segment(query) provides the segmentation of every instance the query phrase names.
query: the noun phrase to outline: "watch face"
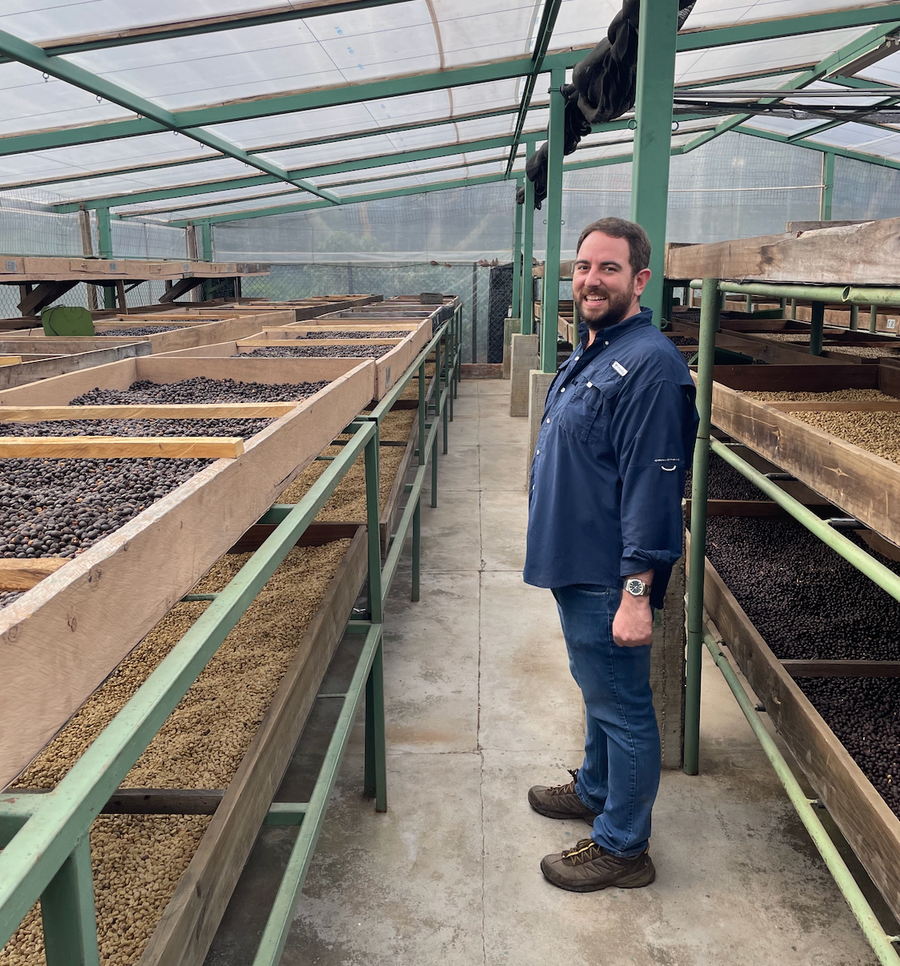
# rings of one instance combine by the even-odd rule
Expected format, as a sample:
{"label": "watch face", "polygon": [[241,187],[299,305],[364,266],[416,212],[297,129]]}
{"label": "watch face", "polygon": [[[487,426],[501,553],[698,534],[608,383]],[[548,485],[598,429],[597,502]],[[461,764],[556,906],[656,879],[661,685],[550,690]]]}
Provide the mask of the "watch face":
{"label": "watch face", "polygon": [[645,594],[646,586],[640,579],[632,578],[625,582],[625,590],[629,593],[635,596],[641,596]]}

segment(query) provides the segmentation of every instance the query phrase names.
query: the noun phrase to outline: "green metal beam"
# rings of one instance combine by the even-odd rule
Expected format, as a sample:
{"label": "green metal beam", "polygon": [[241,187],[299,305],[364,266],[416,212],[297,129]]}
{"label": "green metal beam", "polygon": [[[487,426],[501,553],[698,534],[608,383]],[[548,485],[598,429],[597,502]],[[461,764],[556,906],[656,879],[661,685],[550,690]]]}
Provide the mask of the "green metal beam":
{"label": "green metal beam", "polygon": [[[760,99],[759,104],[764,105],[776,103],[792,92],[799,90],[820,79],[831,72],[852,61],[881,44],[885,36],[896,29],[898,21],[894,19],[889,23],[882,23],[862,36],[852,41],[822,60],[812,68],[805,71],[781,87],[770,97]],[[721,135],[736,128],[754,116],[749,114],[737,114],[716,126],[712,131],[702,135],[685,146],[686,151],[691,151]],[[895,19],[897,15],[897,7],[893,5]]]}
{"label": "green metal beam", "polygon": [[548,129],[548,146],[545,265],[542,293],[540,343],[541,370],[545,373],[555,372],[557,366],[559,277],[561,249],[562,193],[563,177],[565,120],[565,101],[560,90],[565,82],[565,71],[561,67],[552,72],[550,92],[551,102]]}
{"label": "green metal beam", "polygon": [[63,59],[50,57],[40,48],[4,31],[0,31],[0,51],[17,61],[150,119],[167,129],[176,132],[269,174],[277,180],[287,181],[335,204],[340,203],[336,197],[300,179],[292,179],[279,167],[264,159],[254,157],[219,136],[208,132],[184,130],[172,114],[151,101]]}
{"label": "green metal beam", "polygon": [[522,96],[506,169],[506,177],[510,176],[518,151],[520,140],[538,76],[540,74],[561,5],[561,0],[545,0],[532,58],[533,67],[526,80]]}
{"label": "green metal beam", "polygon": [[[534,185],[525,175],[523,181],[525,192],[523,207],[523,248],[522,271],[522,308],[520,332],[524,334],[533,334],[533,261],[534,239]],[[525,143],[526,155],[529,156],[535,151],[536,141],[528,139]]]}
{"label": "green metal beam", "polygon": [[862,89],[869,90],[876,88],[888,92],[893,92],[900,95],[900,87],[893,85],[873,80],[853,76],[839,75],[832,75],[827,78],[828,83],[837,85],[853,89]]}
{"label": "green metal beam", "polygon": [[[809,138],[849,122],[857,123],[865,126],[869,126],[885,132],[896,133],[896,129],[879,122],[862,118],[843,118],[825,122],[813,128],[789,136],[790,142],[802,138]],[[880,101],[870,106],[871,110],[884,107],[891,107],[900,103],[900,97],[892,97]]]}
{"label": "green metal beam", "polygon": [[678,7],[676,3],[659,4],[652,0],[640,0],[635,114],[639,125],[635,133],[631,191],[631,220],[641,225],[647,233],[651,244],[651,277],[640,303],[652,310],[654,323],[661,328],[662,322],[669,169]]}
{"label": "green metal beam", "polygon": [[[292,184],[302,176],[309,178],[388,166],[499,148],[507,148],[511,139],[510,134],[504,136],[465,142],[439,145],[421,149],[317,165],[285,172]],[[86,199],[82,202],[74,202],[55,205],[54,210],[61,212],[77,211],[82,205],[88,209],[145,203],[175,197],[185,197],[213,192],[246,188],[275,183],[281,179],[265,175],[227,179],[156,189],[110,197]],[[543,132],[529,132],[540,137]],[[318,194],[324,189],[317,189]]]}
{"label": "green metal beam", "polygon": [[[521,330],[522,262],[522,231],[523,213],[521,205],[516,204],[515,208],[512,253],[512,290],[511,317],[520,320],[520,332]],[[516,180],[517,190],[522,187],[526,179],[521,177]]]}
{"label": "green metal beam", "polygon": [[833,199],[835,179],[835,157],[834,152],[823,152],[822,160],[823,168],[823,183],[821,191],[820,212],[820,221],[832,220]]}

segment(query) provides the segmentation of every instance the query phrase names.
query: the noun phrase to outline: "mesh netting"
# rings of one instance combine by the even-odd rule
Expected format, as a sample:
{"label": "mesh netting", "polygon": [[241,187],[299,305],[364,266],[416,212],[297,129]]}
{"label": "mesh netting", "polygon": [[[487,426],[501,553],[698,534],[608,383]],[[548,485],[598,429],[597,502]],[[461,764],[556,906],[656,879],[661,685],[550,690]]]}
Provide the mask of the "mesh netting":
{"label": "mesh netting", "polygon": [[833,195],[832,217],[837,220],[848,220],[895,217],[900,216],[900,170],[882,167],[846,158],[835,157],[835,187]]}

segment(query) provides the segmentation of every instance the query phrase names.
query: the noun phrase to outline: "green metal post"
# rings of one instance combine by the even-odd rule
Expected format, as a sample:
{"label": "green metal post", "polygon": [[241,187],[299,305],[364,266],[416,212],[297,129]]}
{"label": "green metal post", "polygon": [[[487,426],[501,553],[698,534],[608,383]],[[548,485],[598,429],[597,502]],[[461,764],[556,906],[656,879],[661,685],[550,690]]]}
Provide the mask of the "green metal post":
{"label": "green metal post", "polygon": [[859,304],[852,304],[850,307],[849,330],[854,331],[858,330]]}
{"label": "green metal post", "polygon": [[832,220],[832,215],[835,169],[835,153],[825,151],[823,155],[823,182],[820,200],[820,221]]}
{"label": "green metal post", "polygon": [[[106,207],[96,209],[98,228],[100,257],[104,259],[110,259],[114,257],[112,244],[110,210]],[[114,288],[110,286],[104,286],[104,308],[113,310],[116,306],[116,293]]]}
{"label": "green metal post", "polygon": [[366,685],[366,754],[364,763],[366,778],[365,797],[375,798],[377,812],[387,812],[386,789],[386,763],[385,718],[383,680],[383,644],[378,645]]}
{"label": "green metal post", "polygon": [[426,431],[426,376],[425,361],[423,360],[420,365],[418,371],[418,421],[419,427],[418,450],[418,457],[419,465],[424,465],[426,461],[425,451]]}
{"label": "green metal post", "polygon": [[[663,301],[660,319],[660,326],[664,321],[667,322],[672,318],[672,309],[674,302],[674,284],[665,280],[663,288]],[[573,308],[573,322],[576,333],[578,324],[577,309]]]}
{"label": "green metal post", "polygon": [[209,262],[213,262],[213,249],[211,225],[209,221],[203,221],[199,223],[201,231],[201,239],[202,259]]}
{"label": "green metal post", "polygon": [[446,395],[446,399],[442,399],[442,451],[445,456],[448,452],[448,420],[450,411],[452,408],[452,396],[449,390],[449,347],[444,339],[443,363],[444,379],[444,392]]}
{"label": "green metal post", "polygon": [[638,49],[635,112],[637,126],[634,139],[631,198],[631,218],[646,230],[651,243],[651,278],[641,298],[641,304],[652,309],[655,324],[660,327],[663,310],[663,290],[669,171],[670,161],[678,3],[661,3],[656,0],[640,0],[640,29],[638,33]]}
{"label": "green metal post", "polygon": [[420,598],[421,539],[421,497],[417,497],[413,518],[412,530],[411,602],[418,602]]}
{"label": "green metal post", "polygon": [[[531,181],[526,177],[524,181],[525,191],[525,198],[523,206],[523,255],[522,278],[522,318],[521,330],[522,334],[532,334],[534,327],[533,286],[534,217],[534,187]],[[529,157],[534,152],[535,142],[529,141],[525,146]]]}
{"label": "green metal post", "polygon": [[[522,236],[523,206],[515,203],[513,248],[512,257],[512,294],[511,317],[521,319],[521,307],[523,276],[522,249]],[[526,178],[518,178],[516,187],[522,187]]]}
{"label": "green metal post", "polygon": [[790,301],[790,318],[795,321],[797,317],[797,299],[793,298]]}
{"label": "green metal post", "polygon": [[787,299],[783,297],[780,300],[780,308],[782,313],[782,317],[784,317],[787,305]]}
{"label": "green metal post", "polygon": [[540,347],[541,367],[543,372],[555,372],[557,364],[559,273],[561,242],[562,190],[563,178],[564,120],[565,102],[560,90],[565,82],[565,70],[558,68],[551,72],[550,103],[548,134],[548,159],[546,216],[547,226],[545,251],[546,251],[541,314]]}
{"label": "green metal post", "polygon": [[432,445],[431,464],[431,507],[436,508],[438,504],[438,442],[437,433],[435,432]]}
{"label": "green metal post", "polygon": [[877,333],[877,306],[873,304],[870,308],[870,312],[869,333]]}
{"label": "green metal post", "polygon": [[745,311],[748,313],[752,313],[752,296],[747,294],[745,304]]}
{"label": "green metal post", "polygon": [[63,864],[41,896],[41,910],[47,966],[99,966],[99,957],[89,837],[87,831],[71,855]]}
{"label": "green metal post", "polygon": [[703,279],[702,287],[697,388],[697,406],[699,421],[692,468],[690,565],[688,603],[684,755],[684,770],[687,775],[699,774],[700,694],[703,637],[703,609],[708,473],[713,372],[718,301],[716,297],[717,279]]}
{"label": "green metal post", "polygon": [[365,467],[367,514],[368,560],[367,598],[369,617],[372,623],[383,623],[383,615],[381,576],[380,505],[379,468],[379,434],[376,423],[376,431],[366,444],[364,457]]}
{"label": "green metal post", "polygon": [[817,356],[822,354],[825,305],[824,302],[816,301],[812,301],[812,310],[810,334],[810,353]]}

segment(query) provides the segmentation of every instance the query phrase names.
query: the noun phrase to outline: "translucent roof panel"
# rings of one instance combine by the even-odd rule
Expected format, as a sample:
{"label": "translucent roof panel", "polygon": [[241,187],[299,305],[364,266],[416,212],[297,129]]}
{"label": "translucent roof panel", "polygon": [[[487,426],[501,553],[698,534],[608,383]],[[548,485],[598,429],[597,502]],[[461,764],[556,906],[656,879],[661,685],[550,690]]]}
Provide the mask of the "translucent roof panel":
{"label": "translucent roof panel", "polygon": [[0,135],[31,131],[45,128],[95,123],[135,115],[120,107],[73,86],[52,78],[45,80],[40,71],[14,62],[0,65],[0,93],[3,99],[3,110],[0,114]]}
{"label": "translucent roof panel", "polygon": [[699,0],[685,25],[685,30],[729,26],[749,21],[793,17],[830,11],[872,6],[872,0]]}
{"label": "translucent roof panel", "polygon": [[819,61],[867,32],[866,28],[822,32],[805,35],[799,43],[796,36],[676,54],[676,83],[697,83],[706,79],[775,68],[789,67],[793,65]]}
{"label": "translucent roof panel", "polygon": [[877,82],[894,85],[900,87],[900,52],[897,52],[860,71],[859,76],[863,79],[871,79]]}
{"label": "translucent roof panel", "polygon": [[874,127],[852,123],[848,123],[816,135],[814,141],[824,144],[850,148],[860,152],[896,160],[900,159],[900,132],[887,132]]}
{"label": "translucent roof panel", "polygon": [[7,30],[33,43],[80,35],[92,29],[119,30],[166,22],[216,16],[272,7],[271,0],[156,0],[151,4],[141,0],[81,0],[75,3],[61,3],[57,0],[4,0],[3,12],[0,16],[0,29]]}
{"label": "translucent roof panel", "polygon": [[[218,153],[183,137],[176,137],[169,132],[134,138],[106,141],[66,148],[15,155],[0,156],[0,190],[4,183],[48,177],[77,175],[112,168],[200,157],[216,158]],[[169,175],[170,179],[190,179],[192,171],[189,167]]]}
{"label": "translucent roof panel", "polygon": [[505,170],[505,161],[496,161],[474,165],[468,165],[461,167],[454,172],[438,172],[408,175],[408,178],[400,178],[383,181],[370,182],[363,185],[347,185],[334,188],[335,193],[342,197],[364,195],[379,191],[418,185],[438,184],[438,183],[485,175],[502,175]]}
{"label": "translucent roof panel", "polygon": [[774,116],[756,115],[742,123],[746,127],[788,136],[800,135],[805,131],[811,130],[821,125],[824,121],[818,120],[797,120],[790,118]]}
{"label": "translucent roof panel", "polygon": [[313,201],[315,196],[299,188],[292,188],[288,184],[282,182],[269,186],[261,186],[250,189],[234,189],[185,197],[164,199],[153,202],[145,202],[132,206],[121,206],[116,209],[116,214],[127,215],[139,210],[145,212],[171,209],[177,205],[185,207],[210,206],[216,203],[223,204],[244,198],[248,194],[252,194],[255,198],[262,199],[269,195],[294,194],[298,201]]}

